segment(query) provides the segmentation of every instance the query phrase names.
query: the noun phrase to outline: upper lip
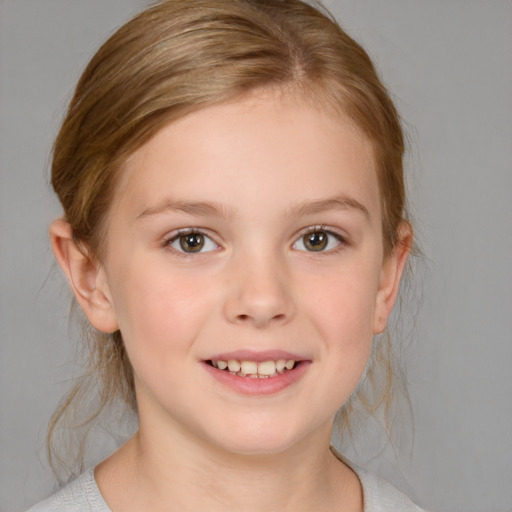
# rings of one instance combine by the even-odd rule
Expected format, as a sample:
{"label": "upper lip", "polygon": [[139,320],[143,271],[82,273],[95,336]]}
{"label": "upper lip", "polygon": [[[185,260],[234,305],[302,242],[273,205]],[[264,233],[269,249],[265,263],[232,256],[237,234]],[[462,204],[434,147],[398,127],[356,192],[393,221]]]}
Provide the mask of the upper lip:
{"label": "upper lip", "polygon": [[305,358],[291,352],[279,350],[266,350],[262,351],[242,350],[235,350],[237,351],[226,352],[213,355],[204,360],[219,361],[229,361],[229,360],[262,362],[267,361],[276,361],[282,359],[286,360],[303,361]]}

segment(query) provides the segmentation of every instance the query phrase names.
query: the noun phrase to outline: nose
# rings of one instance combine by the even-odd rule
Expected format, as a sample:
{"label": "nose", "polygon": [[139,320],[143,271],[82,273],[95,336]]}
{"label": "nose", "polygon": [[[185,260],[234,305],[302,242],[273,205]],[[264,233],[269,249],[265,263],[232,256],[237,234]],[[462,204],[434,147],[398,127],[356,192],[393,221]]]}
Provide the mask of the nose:
{"label": "nose", "polygon": [[245,258],[239,258],[230,269],[228,292],[224,306],[224,313],[228,321],[232,323],[263,328],[272,325],[280,325],[288,323],[294,317],[295,309],[292,294],[290,279],[285,266],[279,263],[277,258],[271,256],[265,257],[260,254],[255,257]]}

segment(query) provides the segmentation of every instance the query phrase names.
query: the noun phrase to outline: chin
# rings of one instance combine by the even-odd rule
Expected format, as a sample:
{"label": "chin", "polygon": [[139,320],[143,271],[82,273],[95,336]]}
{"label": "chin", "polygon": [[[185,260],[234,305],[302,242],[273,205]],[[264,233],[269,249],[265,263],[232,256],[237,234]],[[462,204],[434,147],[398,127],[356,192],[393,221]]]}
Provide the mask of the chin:
{"label": "chin", "polygon": [[233,455],[248,457],[269,456],[281,454],[285,452],[296,444],[293,440],[261,439],[242,439],[238,442],[223,443],[221,447],[224,451]]}
{"label": "chin", "polygon": [[266,421],[259,420],[253,417],[251,422],[246,420],[236,425],[232,424],[229,425],[225,424],[221,431],[219,436],[215,436],[216,440],[211,437],[211,441],[224,451],[234,455],[255,456],[275,455],[285,452],[305,438],[310,432],[306,429],[300,429],[297,423],[293,424],[276,420]]}

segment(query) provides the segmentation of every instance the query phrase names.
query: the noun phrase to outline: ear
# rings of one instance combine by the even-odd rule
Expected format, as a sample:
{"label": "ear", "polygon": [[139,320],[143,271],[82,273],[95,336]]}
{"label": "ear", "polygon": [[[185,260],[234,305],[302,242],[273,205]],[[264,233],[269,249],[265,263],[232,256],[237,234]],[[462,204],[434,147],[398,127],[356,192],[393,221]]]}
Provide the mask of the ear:
{"label": "ear", "polygon": [[397,299],[400,283],[404,268],[411,250],[413,238],[413,232],[410,224],[404,221],[398,228],[398,240],[389,255],[385,257],[382,267],[376,301],[376,305],[374,317],[373,334],[375,335],[384,331],[387,325],[387,321]]}
{"label": "ear", "polygon": [[50,225],[50,239],[53,252],[60,266],[64,272],[79,304],[93,326],[97,329],[104,332],[114,332],[118,330],[118,324],[108,283],[104,268],[89,255],[85,248],[79,246],[73,238],[71,226],[62,219],[57,219]]}

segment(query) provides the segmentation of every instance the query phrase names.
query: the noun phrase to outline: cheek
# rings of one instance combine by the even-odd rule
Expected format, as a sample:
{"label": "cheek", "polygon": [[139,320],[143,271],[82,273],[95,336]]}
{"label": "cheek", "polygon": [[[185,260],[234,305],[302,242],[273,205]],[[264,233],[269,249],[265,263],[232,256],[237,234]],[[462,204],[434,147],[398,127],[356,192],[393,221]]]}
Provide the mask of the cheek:
{"label": "cheek", "polygon": [[333,274],[324,280],[317,280],[316,293],[303,294],[307,299],[307,309],[315,330],[319,333],[322,344],[319,355],[325,366],[324,378],[327,380],[328,392],[324,398],[330,402],[333,412],[345,403],[356,387],[370,357],[373,337],[373,324],[379,276],[375,266],[361,266],[355,265]]}
{"label": "cheek", "polygon": [[317,329],[325,340],[338,340],[341,345],[349,346],[351,345],[360,346],[364,340],[372,340],[378,281],[378,274],[370,268],[354,266],[320,277],[316,276],[315,282],[306,283],[302,296],[306,302],[306,306]]}
{"label": "cheek", "polygon": [[166,276],[165,272],[159,271],[155,265],[151,269],[132,274],[133,277],[119,281],[119,286],[115,288],[114,301],[120,329],[128,354],[136,372],[143,371],[143,367],[167,368],[176,361],[176,356],[187,353],[197,336],[199,330],[206,321],[211,310],[209,306],[213,299],[209,290],[203,286],[198,294],[198,284],[183,276],[178,275]]}

